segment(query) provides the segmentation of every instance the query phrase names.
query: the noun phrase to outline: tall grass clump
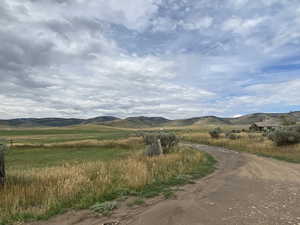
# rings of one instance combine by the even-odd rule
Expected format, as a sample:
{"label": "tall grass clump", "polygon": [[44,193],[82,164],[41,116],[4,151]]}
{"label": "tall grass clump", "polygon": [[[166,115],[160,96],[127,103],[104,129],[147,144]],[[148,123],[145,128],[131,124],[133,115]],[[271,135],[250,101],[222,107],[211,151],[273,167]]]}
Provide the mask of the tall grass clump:
{"label": "tall grass clump", "polygon": [[180,175],[191,173],[196,170],[207,161],[206,155],[195,150],[191,150],[185,151],[181,151],[157,157],[147,157],[142,154],[133,153],[131,157],[110,161],[106,161],[86,162],[78,164],[67,164],[46,168],[35,168],[24,171],[16,170],[10,170],[7,177],[6,185],[0,191],[0,224],[8,224],[14,221],[22,221],[30,219],[44,219],[50,216],[61,212],[65,209],[70,208],[80,209],[89,207],[97,202],[103,202],[111,200],[117,197],[116,193],[120,193],[120,190],[142,191],[145,186],[159,182],[163,182]]}

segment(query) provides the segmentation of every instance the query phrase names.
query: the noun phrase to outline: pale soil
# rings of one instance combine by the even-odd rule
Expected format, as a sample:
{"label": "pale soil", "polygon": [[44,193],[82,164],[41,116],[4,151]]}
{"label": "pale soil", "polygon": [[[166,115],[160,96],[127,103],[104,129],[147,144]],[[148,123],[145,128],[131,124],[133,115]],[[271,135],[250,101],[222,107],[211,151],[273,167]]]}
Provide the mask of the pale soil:
{"label": "pale soil", "polygon": [[194,184],[186,185],[183,191],[176,192],[176,198],[165,200],[158,198],[148,200],[144,206],[129,208],[124,204],[109,218],[98,216],[88,211],[70,212],[63,215],[56,216],[48,221],[31,223],[31,225],[101,225],[106,223],[111,225],[113,221],[121,225],[251,225],[300,225],[300,164],[292,164],[267,158],[263,158],[248,154],[242,153],[238,153],[221,148],[193,144],[193,147],[210,153],[219,161],[218,168],[215,173],[198,181]]}

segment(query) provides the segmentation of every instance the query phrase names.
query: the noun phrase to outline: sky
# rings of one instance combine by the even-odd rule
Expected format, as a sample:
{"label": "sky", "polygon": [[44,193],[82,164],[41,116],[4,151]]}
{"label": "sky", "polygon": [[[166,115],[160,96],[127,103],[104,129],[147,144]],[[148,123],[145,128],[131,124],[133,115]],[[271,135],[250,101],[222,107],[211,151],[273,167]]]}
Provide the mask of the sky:
{"label": "sky", "polygon": [[286,112],[300,110],[300,0],[294,0],[0,0],[0,119],[32,117],[65,117],[88,118],[107,115],[122,117],[137,116],[163,116],[171,119],[213,115],[228,117],[257,112]]}

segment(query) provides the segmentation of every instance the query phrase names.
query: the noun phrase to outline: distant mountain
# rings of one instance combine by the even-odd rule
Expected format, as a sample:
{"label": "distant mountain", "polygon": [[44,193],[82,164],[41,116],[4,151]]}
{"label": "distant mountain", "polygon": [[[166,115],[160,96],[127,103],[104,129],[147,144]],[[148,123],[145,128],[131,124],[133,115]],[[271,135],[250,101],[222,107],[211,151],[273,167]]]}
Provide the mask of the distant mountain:
{"label": "distant mountain", "polygon": [[280,122],[280,123],[284,121],[284,120],[293,121],[300,123],[300,111],[296,111],[298,112],[282,113],[257,113],[246,115],[240,117],[234,118],[225,118],[213,116],[198,117],[194,118],[179,120],[175,120],[171,121],[166,125],[173,126],[180,126],[201,125],[220,125],[218,126],[225,125],[248,125],[256,122],[260,122],[268,120],[269,121]]}
{"label": "distant mountain", "polygon": [[110,117],[104,116],[105,117],[100,117],[84,120],[86,119],[66,118],[24,118],[18,119],[4,120],[0,120],[0,125],[18,127],[35,127],[39,126],[46,127],[60,127],[77,125],[81,124],[96,123],[101,123],[105,122],[112,121],[119,118],[114,117]]}
{"label": "distant mountain", "polygon": [[176,120],[171,121],[166,125],[171,126],[182,126],[201,125],[205,125],[209,124],[216,125],[225,125],[225,124],[229,125],[230,123],[228,118],[222,118],[214,116],[206,116],[204,117],[197,117],[188,119]]}
{"label": "distant mountain", "polygon": [[85,120],[84,121],[83,123],[87,124],[91,123],[96,124],[101,124],[107,122],[115,121],[116,120],[120,120],[119,118],[111,116],[100,116],[102,117],[97,117]]}
{"label": "distant mountain", "polygon": [[117,127],[134,128],[145,128],[161,126],[165,125],[166,123],[170,121],[170,120],[167,119],[162,117],[146,117],[143,116],[139,117],[129,117],[125,119],[120,119],[105,123],[105,125],[113,126]]}
{"label": "distant mountain", "polygon": [[70,126],[84,124],[94,124],[110,126],[116,127],[133,128],[139,128],[162,127],[171,126],[212,125],[247,125],[255,122],[270,121],[282,122],[286,120],[290,121],[294,121],[300,124],[300,110],[295,112],[283,113],[257,113],[246,115],[236,118],[225,118],[213,116],[208,116],[177,120],[171,120],[161,117],[147,117],[143,116],[137,117],[129,117],[125,119],[121,119],[116,117],[110,116],[106,116],[98,117],[87,119],[79,119],[73,118],[69,119],[63,118],[28,118],[18,119],[4,120],[0,120],[0,125],[4,126],[21,127],[57,127]]}

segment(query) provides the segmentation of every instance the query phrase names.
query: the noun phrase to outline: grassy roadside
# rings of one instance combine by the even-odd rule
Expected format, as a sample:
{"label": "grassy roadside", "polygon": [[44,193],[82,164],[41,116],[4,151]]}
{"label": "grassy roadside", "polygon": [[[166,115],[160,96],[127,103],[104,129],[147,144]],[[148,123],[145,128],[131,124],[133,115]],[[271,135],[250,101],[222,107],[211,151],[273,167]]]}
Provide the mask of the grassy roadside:
{"label": "grassy roadside", "polygon": [[166,196],[170,195],[170,187],[175,185],[186,184],[192,179],[202,177],[212,172],[214,169],[215,160],[207,154],[195,150],[183,148],[174,153],[159,157],[148,158],[138,152],[130,152],[130,156],[123,158],[100,161],[90,161],[52,166],[43,168],[39,166],[24,170],[10,168],[8,176],[8,182],[5,188],[0,191],[0,224],[3,225],[18,221],[24,221],[46,219],[56,214],[61,213],[70,208],[77,209],[87,208],[94,204],[109,201],[121,197],[131,195],[138,196],[142,198],[151,197],[162,193]]}
{"label": "grassy roadside", "polygon": [[264,137],[260,134],[247,134],[245,133],[241,134],[241,138],[236,140],[232,140],[224,137],[224,135],[217,139],[212,139],[208,133],[200,133],[194,132],[196,133],[191,133],[187,134],[183,133],[181,135],[184,141],[215,146],[223,147],[241,152],[245,152],[255,154],[261,156],[268,157],[293,163],[300,163],[300,144],[294,145],[282,146],[278,146],[274,145],[271,141]]}

